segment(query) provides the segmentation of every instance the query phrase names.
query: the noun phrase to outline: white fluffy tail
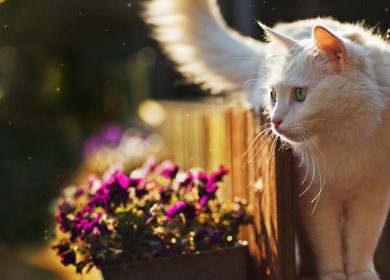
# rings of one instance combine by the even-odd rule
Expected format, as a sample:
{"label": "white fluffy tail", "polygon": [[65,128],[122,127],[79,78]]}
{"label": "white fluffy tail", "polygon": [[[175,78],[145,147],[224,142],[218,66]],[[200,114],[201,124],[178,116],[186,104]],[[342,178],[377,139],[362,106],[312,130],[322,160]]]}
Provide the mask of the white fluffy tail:
{"label": "white fluffy tail", "polygon": [[261,55],[264,51],[264,44],[248,37],[245,37],[230,29],[223,20],[215,0],[148,0],[144,15],[146,22],[152,26],[154,37],[160,42],[163,49],[166,53],[177,65],[179,70],[191,81],[214,93],[225,91],[236,92],[248,92],[249,87],[243,87],[247,81],[257,78],[261,61]]}

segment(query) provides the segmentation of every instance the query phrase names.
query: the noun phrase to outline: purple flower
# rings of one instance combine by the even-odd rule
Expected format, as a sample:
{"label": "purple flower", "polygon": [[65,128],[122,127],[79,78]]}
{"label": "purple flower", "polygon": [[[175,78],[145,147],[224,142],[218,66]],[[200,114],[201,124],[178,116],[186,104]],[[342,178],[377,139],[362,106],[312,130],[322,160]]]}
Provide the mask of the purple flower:
{"label": "purple flower", "polygon": [[121,172],[116,172],[114,176],[116,180],[118,183],[122,188],[127,190],[128,186],[129,188],[130,181],[129,177],[125,174]]}
{"label": "purple flower", "polygon": [[209,232],[208,228],[204,227],[201,227],[197,233],[196,234],[194,238],[195,240],[195,242],[199,242],[206,238],[209,234]]}
{"label": "purple flower", "polygon": [[105,224],[101,222],[102,214],[98,214],[97,216],[92,218],[90,215],[91,213],[80,211],[78,215],[72,220],[74,226],[71,232],[72,236],[71,240],[75,240],[78,236],[82,238],[82,239],[89,234],[96,235],[104,235],[109,233],[109,231],[106,225],[107,224]]}
{"label": "purple flower", "polygon": [[84,236],[88,234],[88,233],[92,233],[93,235],[97,235],[101,233],[106,233],[108,230],[105,224],[100,223],[100,220],[102,216],[102,214],[99,214],[98,216],[92,219],[92,221],[84,223],[82,228],[83,230],[83,234]]}
{"label": "purple flower", "polygon": [[92,205],[104,207],[108,210],[112,205],[118,205],[122,203],[124,204],[128,202],[129,196],[127,189],[129,188],[131,181],[124,173],[120,172],[115,172],[108,180],[104,182],[100,188],[96,191],[95,195],[91,199],[90,204]]}
{"label": "purple flower", "polygon": [[86,205],[79,213],[82,215],[87,214],[91,214],[93,212],[93,208],[89,205]]}
{"label": "purple flower", "polygon": [[166,160],[156,167],[156,173],[160,174],[169,179],[174,179],[178,171],[178,166],[173,163],[172,161]]}
{"label": "purple flower", "polygon": [[114,124],[110,124],[103,128],[103,129],[100,135],[103,141],[110,144],[117,145],[119,144],[121,139],[123,135],[123,130],[121,127],[121,126]]}
{"label": "purple flower", "polygon": [[187,202],[181,201],[177,201],[175,205],[167,209],[166,212],[167,216],[171,217],[175,215],[181,208],[185,207],[186,203]]}
{"label": "purple flower", "polygon": [[66,266],[67,266],[70,264],[75,265],[76,263],[76,256],[74,250],[71,249],[69,244],[67,243],[62,243],[58,245],[52,247],[60,257],[61,263]]}
{"label": "purple flower", "polygon": [[207,227],[201,227],[195,236],[195,241],[197,242],[201,242],[207,239],[211,246],[212,245],[218,243],[222,240],[224,233],[223,235],[223,231],[218,229],[214,230]]}
{"label": "purple flower", "polygon": [[73,212],[74,210],[68,202],[64,201],[58,207],[58,214],[56,215],[55,220],[60,226],[60,230],[65,233],[70,231],[71,230],[73,225],[72,221],[68,218],[68,214],[74,213]]}
{"label": "purple flower", "polygon": [[93,154],[100,149],[103,144],[101,140],[97,137],[96,136],[92,136],[85,141],[83,151],[84,157],[86,157]]}
{"label": "purple flower", "polygon": [[65,201],[62,201],[62,202],[58,204],[58,209],[60,213],[62,213],[66,215],[70,213],[72,213],[73,209],[69,203],[70,202]]}
{"label": "purple flower", "polygon": [[88,156],[96,152],[102,147],[106,145],[117,146],[120,142],[123,135],[123,129],[118,125],[114,124],[110,124],[102,128],[100,132],[88,138],[85,142],[83,152],[84,156]]}
{"label": "purple flower", "polygon": [[205,206],[210,198],[214,198],[215,194],[218,189],[218,187],[217,182],[218,182],[222,181],[223,177],[224,176],[229,172],[227,168],[223,166],[221,166],[219,170],[216,172],[211,173],[209,177],[207,177],[207,174],[203,172],[199,172],[198,176],[198,180],[199,180],[205,184],[204,186],[200,186],[199,189],[199,196],[200,198],[199,203],[201,206]]}
{"label": "purple flower", "polygon": [[170,200],[172,196],[173,191],[172,188],[168,187],[162,187],[159,191],[161,200],[163,204],[165,204],[169,203]]}
{"label": "purple flower", "polygon": [[169,221],[173,216],[183,213],[187,219],[193,219],[195,216],[195,212],[196,210],[194,206],[189,204],[184,201],[177,201],[174,205],[166,210],[167,218]]}
{"label": "purple flower", "polygon": [[148,191],[146,189],[142,188],[137,188],[135,192],[137,198],[140,199],[144,196],[148,194]]}
{"label": "purple flower", "polygon": [[141,178],[129,178],[129,187],[136,187],[145,183],[145,180]]}
{"label": "purple flower", "polygon": [[220,166],[219,170],[216,172],[211,173],[209,177],[209,183],[213,183],[222,181],[223,177],[224,176],[229,173],[229,169],[223,166]]}
{"label": "purple flower", "polygon": [[213,194],[218,190],[218,186],[217,184],[208,182],[205,187],[206,188],[206,192],[209,194]]}
{"label": "purple flower", "polygon": [[209,199],[214,198],[215,196],[215,194],[218,189],[218,185],[209,181],[210,182],[207,182],[205,186],[199,188],[199,194],[200,198],[199,203],[202,207],[206,205]]}
{"label": "purple flower", "polygon": [[107,207],[105,206],[109,205],[110,197],[110,190],[106,187],[100,187],[96,192],[93,198],[92,199],[91,204],[99,206]]}
{"label": "purple flower", "polygon": [[81,213],[79,213],[72,221],[75,226],[75,228],[74,226],[75,233],[78,237],[81,234],[83,229],[89,222],[88,218],[83,214]]}
{"label": "purple flower", "polygon": [[70,250],[66,252],[62,254],[61,253],[60,259],[62,264],[66,266],[68,266],[70,264],[75,265],[76,263],[76,256],[74,250]]}
{"label": "purple flower", "polygon": [[197,179],[202,182],[205,183],[208,181],[208,176],[206,172],[202,171],[201,170],[198,174]]}
{"label": "purple flower", "polygon": [[192,173],[188,173],[186,178],[181,182],[180,182],[179,186],[182,187],[187,187],[193,182],[194,178],[193,174]]}
{"label": "purple flower", "polygon": [[66,214],[61,212],[55,217],[55,221],[59,224],[60,224],[60,230],[65,233],[71,230],[72,224],[70,220],[68,219]]}
{"label": "purple flower", "polygon": [[223,236],[223,232],[220,230],[216,230],[209,236],[209,240],[210,244],[215,244],[221,241],[221,240]]}
{"label": "purple flower", "polygon": [[205,206],[209,199],[209,196],[207,195],[205,195],[201,197],[199,201],[199,203],[202,207]]}

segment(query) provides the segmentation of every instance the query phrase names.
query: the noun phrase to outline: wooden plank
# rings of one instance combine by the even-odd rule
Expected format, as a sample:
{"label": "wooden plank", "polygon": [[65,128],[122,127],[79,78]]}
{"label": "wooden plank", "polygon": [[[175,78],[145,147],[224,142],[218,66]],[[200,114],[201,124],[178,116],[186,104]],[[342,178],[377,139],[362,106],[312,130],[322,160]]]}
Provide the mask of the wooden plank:
{"label": "wooden plank", "polygon": [[275,151],[276,165],[276,189],[277,197],[278,219],[278,276],[280,280],[293,280],[296,278],[295,245],[295,232],[294,215],[295,211],[294,198],[295,194],[294,190],[295,182],[294,170],[292,165],[293,161],[293,158],[290,150],[281,150],[281,146],[279,142]]}

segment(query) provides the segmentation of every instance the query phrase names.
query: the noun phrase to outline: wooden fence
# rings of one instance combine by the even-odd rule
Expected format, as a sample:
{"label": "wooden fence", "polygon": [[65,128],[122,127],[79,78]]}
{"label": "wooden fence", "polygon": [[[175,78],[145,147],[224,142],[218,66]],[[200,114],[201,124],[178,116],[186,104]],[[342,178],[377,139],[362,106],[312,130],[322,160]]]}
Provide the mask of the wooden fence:
{"label": "wooden fence", "polygon": [[267,141],[268,135],[256,138],[259,123],[255,119],[251,110],[243,105],[228,106],[219,104],[218,101],[203,103],[162,102],[163,107],[167,113],[166,119],[160,130],[169,148],[169,156],[185,168],[201,166],[208,170],[214,170],[221,164],[228,166],[231,171],[225,190],[219,194],[221,198],[230,200],[236,197],[245,198],[252,206],[259,238],[257,241],[253,230],[249,228],[244,229],[240,234],[240,238],[247,240],[250,246],[251,262],[249,279],[271,279],[286,280],[295,279],[295,233],[293,225],[293,170],[290,165],[292,161],[289,151],[281,151],[277,143]]}

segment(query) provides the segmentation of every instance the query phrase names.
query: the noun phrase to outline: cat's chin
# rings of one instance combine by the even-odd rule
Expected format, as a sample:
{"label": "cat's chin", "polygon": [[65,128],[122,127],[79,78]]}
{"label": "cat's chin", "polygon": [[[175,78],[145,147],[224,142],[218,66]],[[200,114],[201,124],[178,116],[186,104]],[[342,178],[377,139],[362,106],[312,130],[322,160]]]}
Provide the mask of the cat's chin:
{"label": "cat's chin", "polygon": [[283,135],[280,135],[280,139],[284,142],[294,145],[296,145],[304,143],[304,139],[301,138],[297,136],[298,137],[287,137]]}
{"label": "cat's chin", "polygon": [[304,143],[306,139],[302,137],[302,134],[290,133],[286,132],[280,133],[282,132],[276,132],[274,131],[275,134],[279,136],[282,141],[290,144],[295,145],[299,144]]}

